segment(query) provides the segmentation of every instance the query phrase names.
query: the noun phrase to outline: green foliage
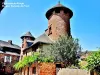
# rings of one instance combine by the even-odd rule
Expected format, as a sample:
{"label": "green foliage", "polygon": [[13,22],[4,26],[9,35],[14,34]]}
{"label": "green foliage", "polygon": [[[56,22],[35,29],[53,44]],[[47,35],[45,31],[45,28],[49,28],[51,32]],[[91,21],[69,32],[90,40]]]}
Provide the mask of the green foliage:
{"label": "green foliage", "polygon": [[54,58],[49,56],[50,57],[39,57],[39,60],[37,61],[42,62],[54,62]]}
{"label": "green foliage", "polygon": [[28,66],[32,64],[32,63],[39,62],[37,63],[42,62],[62,62],[67,66],[69,66],[74,65],[74,66],[78,64],[77,55],[77,54],[80,50],[81,49],[78,42],[80,40],[76,39],[66,36],[61,36],[56,42],[43,49],[42,49],[40,53],[38,52],[34,52],[33,55],[24,57],[23,59],[14,65],[14,67],[17,71],[18,70],[26,66]]}
{"label": "green foliage", "polygon": [[42,62],[53,62],[53,58],[51,57],[41,57],[41,54],[38,52],[34,52],[31,56],[27,56],[23,57],[23,59],[18,62],[14,65],[14,68],[17,70],[19,70],[24,67],[27,66],[31,65],[32,63],[39,62],[37,63]]}
{"label": "green foliage", "polygon": [[55,62],[65,62],[63,63],[67,66],[74,64],[72,65],[76,65],[78,62],[77,58],[77,54],[81,49],[78,42],[80,40],[76,39],[66,36],[61,36],[57,41],[49,46],[48,47],[47,49],[43,49],[42,52],[42,53],[45,57],[53,55],[51,56],[54,58]]}
{"label": "green foliage", "polygon": [[22,68],[31,64],[32,63],[33,63],[38,60],[38,58],[40,54],[37,52],[33,53],[33,55],[29,56],[27,56],[23,57],[23,59],[16,63],[14,66],[15,69],[18,70]]}
{"label": "green foliage", "polygon": [[87,66],[88,70],[94,70],[98,72],[100,72],[100,67],[99,69],[100,65],[100,50],[94,53],[90,56],[87,58],[88,65]]}
{"label": "green foliage", "polygon": [[72,65],[70,66],[68,66],[68,68],[73,69],[77,69],[79,67]]}
{"label": "green foliage", "polygon": [[[87,64],[86,60],[82,61],[81,61],[77,64],[79,64],[80,69],[89,70],[87,68]],[[85,63],[84,64],[84,62],[85,62]]]}

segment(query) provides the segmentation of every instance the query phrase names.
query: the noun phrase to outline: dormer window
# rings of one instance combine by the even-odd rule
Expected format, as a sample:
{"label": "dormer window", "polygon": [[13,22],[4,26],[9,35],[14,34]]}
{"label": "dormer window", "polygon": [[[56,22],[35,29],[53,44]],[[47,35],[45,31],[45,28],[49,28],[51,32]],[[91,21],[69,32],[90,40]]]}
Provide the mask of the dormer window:
{"label": "dormer window", "polygon": [[30,37],[25,37],[26,40],[30,40]]}

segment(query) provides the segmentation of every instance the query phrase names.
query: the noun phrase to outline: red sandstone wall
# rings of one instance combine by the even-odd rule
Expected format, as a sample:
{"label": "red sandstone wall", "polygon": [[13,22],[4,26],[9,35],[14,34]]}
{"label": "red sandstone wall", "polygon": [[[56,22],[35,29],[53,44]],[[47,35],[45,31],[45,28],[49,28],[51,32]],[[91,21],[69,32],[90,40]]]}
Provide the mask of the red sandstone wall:
{"label": "red sandstone wall", "polygon": [[[5,63],[5,72],[10,73],[12,73],[14,71],[13,66],[17,61],[18,63],[18,58],[19,56],[12,55],[8,54],[0,53],[0,64],[1,62],[3,66]],[[4,63],[4,60],[5,56],[12,56],[12,60],[10,64],[9,62]]]}
{"label": "red sandstone wall", "polygon": [[54,40],[55,40],[61,35],[66,35],[66,34],[70,35],[70,20],[69,13],[66,14],[62,11],[64,10],[60,11],[60,13],[57,13],[56,15],[56,13],[52,15],[51,16],[49,20],[48,21],[48,30],[46,32],[48,35],[49,27],[50,26],[51,26],[52,32],[52,33],[53,34],[49,35],[51,39],[52,38]]}
{"label": "red sandstone wall", "polygon": [[41,63],[39,66],[40,70],[40,74],[38,75],[56,75],[56,68],[55,64],[51,63]]}
{"label": "red sandstone wall", "polygon": [[[29,75],[34,75],[32,72],[32,67],[36,67],[36,75],[56,75],[56,68],[55,64],[51,63],[42,63],[40,64],[32,64],[29,68]],[[28,73],[28,67],[26,67],[22,69],[22,75],[27,75]]]}

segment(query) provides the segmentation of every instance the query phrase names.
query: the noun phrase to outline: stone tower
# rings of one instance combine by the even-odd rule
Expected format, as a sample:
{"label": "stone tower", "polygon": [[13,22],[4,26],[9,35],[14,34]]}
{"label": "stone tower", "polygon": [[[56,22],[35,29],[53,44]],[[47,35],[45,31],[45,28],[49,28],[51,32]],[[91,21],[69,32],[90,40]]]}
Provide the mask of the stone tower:
{"label": "stone tower", "polygon": [[22,43],[22,48],[26,48],[27,46],[26,41],[27,43],[27,40],[35,41],[33,40],[35,39],[30,32],[27,32],[27,33],[22,36],[21,35]]}
{"label": "stone tower", "polygon": [[48,29],[44,31],[48,34],[47,35],[53,40],[56,40],[59,36],[63,35],[67,35],[70,36],[71,35],[70,28],[70,20],[73,15],[73,12],[68,8],[59,3],[57,5],[50,9],[46,12],[46,17],[48,20]]}
{"label": "stone tower", "polygon": [[30,32],[28,32],[22,36],[21,35],[22,43],[21,52],[20,56],[21,54],[20,59],[21,59],[23,55],[23,51],[26,47],[27,49],[28,44],[27,46],[27,41],[34,41],[35,39]]}

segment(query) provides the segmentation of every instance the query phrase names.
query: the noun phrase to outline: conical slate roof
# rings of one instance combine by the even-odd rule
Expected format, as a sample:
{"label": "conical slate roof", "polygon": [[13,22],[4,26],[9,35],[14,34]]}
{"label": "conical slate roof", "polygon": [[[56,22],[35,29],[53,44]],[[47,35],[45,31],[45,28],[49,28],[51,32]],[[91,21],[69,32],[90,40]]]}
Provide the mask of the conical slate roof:
{"label": "conical slate roof", "polygon": [[68,7],[63,6],[62,4],[58,3],[58,4],[50,9],[46,12],[46,18],[48,19],[51,15],[54,10],[58,8],[61,9],[68,11],[70,14],[70,19],[73,15],[72,9],[71,11]]}
{"label": "conical slate roof", "polygon": [[24,37],[31,37],[33,39],[36,37],[32,37],[34,36],[29,32],[28,32],[22,36],[21,37],[22,40]]}

